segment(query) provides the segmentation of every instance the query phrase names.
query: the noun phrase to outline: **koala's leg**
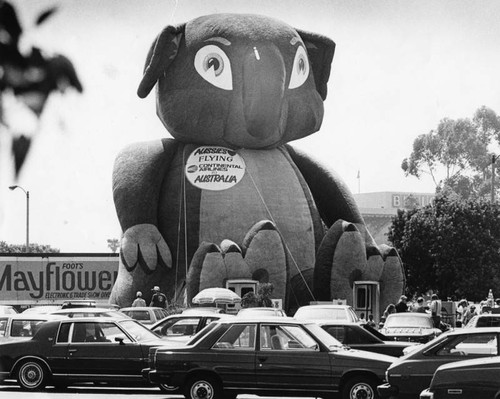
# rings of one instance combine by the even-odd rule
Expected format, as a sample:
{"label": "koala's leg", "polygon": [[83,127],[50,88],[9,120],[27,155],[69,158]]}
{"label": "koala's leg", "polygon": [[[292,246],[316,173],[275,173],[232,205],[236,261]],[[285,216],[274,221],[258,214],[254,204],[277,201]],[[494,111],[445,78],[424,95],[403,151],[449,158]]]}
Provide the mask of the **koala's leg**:
{"label": "koala's leg", "polygon": [[354,281],[365,280],[379,281],[383,267],[382,258],[377,248],[372,246],[367,247],[364,237],[355,224],[339,220],[330,227],[321,244],[317,255],[314,273],[314,292],[317,300],[328,301],[335,298],[346,299],[348,304],[352,304],[352,289]]}
{"label": "koala's leg", "polygon": [[224,287],[225,281],[230,278],[250,278],[250,272],[243,258],[242,252],[239,246],[230,240],[224,240],[220,247],[212,243],[202,243],[194,255],[190,265],[186,280],[187,299],[190,304],[192,299],[199,291],[206,288],[217,287]]}
{"label": "koala's leg", "polygon": [[253,226],[247,234],[241,248],[231,240],[224,240],[219,247],[212,243],[202,243],[193,257],[187,276],[187,295],[188,303],[202,289],[212,287],[223,287],[227,279],[253,279],[262,282],[273,282],[274,289],[273,293],[274,297],[285,299],[288,273],[287,268],[287,258],[284,245],[278,232],[272,222],[262,221]]}
{"label": "koala's leg", "polygon": [[384,261],[384,265],[382,275],[380,281],[381,281],[380,288],[380,308],[384,309],[391,303],[395,304],[398,300],[400,295],[403,293],[405,285],[405,279],[403,265],[401,260],[396,250],[392,247],[383,244],[379,247]]}
{"label": "koala's leg", "polygon": [[320,246],[317,256],[314,273],[314,292],[317,300],[346,299],[348,304],[352,305],[352,290],[354,282],[363,280],[380,282],[380,308],[384,309],[387,304],[395,301],[402,294],[404,286],[404,275],[401,260],[394,249],[383,244],[380,248],[374,245],[371,239],[367,241],[362,231],[355,224],[339,220],[329,229]]}
{"label": "koala's leg", "polygon": [[255,224],[247,234],[243,242],[244,254],[244,258],[249,267],[252,278],[261,282],[268,282],[272,283],[274,288],[273,293],[273,298],[282,298],[284,306],[287,302],[287,286],[289,273],[288,266],[288,257],[285,245],[274,223],[268,220],[264,220]]}
{"label": "koala's leg", "polygon": [[151,289],[155,286],[159,286],[165,292],[166,288],[163,283],[167,281],[166,270],[162,267],[157,267],[154,271],[146,267],[138,266],[131,270],[126,267],[120,258],[118,273],[110,298],[110,303],[115,304],[121,307],[126,307],[130,306],[135,298],[137,291],[141,291],[145,300],[148,305],[151,297]]}

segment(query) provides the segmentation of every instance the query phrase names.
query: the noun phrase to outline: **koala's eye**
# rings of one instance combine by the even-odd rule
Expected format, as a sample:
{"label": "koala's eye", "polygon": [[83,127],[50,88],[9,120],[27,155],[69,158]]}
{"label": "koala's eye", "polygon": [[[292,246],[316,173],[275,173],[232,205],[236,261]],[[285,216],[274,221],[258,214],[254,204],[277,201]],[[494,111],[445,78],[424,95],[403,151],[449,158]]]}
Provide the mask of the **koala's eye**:
{"label": "koala's eye", "polygon": [[299,46],[295,55],[293,66],[290,79],[289,88],[292,89],[300,87],[307,79],[309,75],[309,63],[306,50],[303,46]]}
{"label": "koala's eye", "polygon": [[217,87],[226,90],[232,90],[232,77],[230,61],[224,51],[215,45],[208,45],[198,50],[196,54],[194,62],[196,71],[207,81]]}

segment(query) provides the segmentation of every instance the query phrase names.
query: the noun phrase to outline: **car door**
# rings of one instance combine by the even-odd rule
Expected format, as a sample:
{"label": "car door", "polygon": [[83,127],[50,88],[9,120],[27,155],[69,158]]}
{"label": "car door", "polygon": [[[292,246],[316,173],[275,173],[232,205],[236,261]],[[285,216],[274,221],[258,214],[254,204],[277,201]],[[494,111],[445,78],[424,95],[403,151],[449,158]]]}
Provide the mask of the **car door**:
{"label": "car door", "polygon": [[[144,366],[144,361],[140,344],[129,338],[121,328],[111,320],[101,321],[74,321],[66,362],[66,370],[69,375],[98,375],[103,378],[112,377],[121,377],[125,378],[133,376],[139,377]],[[115,340],[117,337],[120,341]]]}
{"label": "car door", "polygon": [[209,357],[211,363],[207,367],[214,369],[220,377],[225,388],[240,387],[252,388],[256,387],[255,368],[256,345],[257,323],[235,323],[228,328],[226,332],[209,348]]}
{"label": "car door", "polygon": [[332,390],[332,381],[330,358],[327,352],[322,352],[319,343],[300,325],[272,323],[261,323],[259,331],[259,346],[256,357],[256,377],[258,388],[285,391],[302,391],[306,392]]}

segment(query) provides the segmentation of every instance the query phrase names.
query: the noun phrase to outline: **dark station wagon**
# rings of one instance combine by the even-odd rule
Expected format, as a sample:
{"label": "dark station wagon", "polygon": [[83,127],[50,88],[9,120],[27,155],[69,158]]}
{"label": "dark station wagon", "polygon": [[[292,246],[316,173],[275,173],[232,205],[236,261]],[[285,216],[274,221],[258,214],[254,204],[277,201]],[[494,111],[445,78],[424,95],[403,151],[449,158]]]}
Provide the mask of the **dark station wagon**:
{"label": "dark station wagon", "polygon": [[263,319],[233,317],[213,322],[195,336],[186,346],[164,349],[160,348],[150,350],[150,367],[144,370],[143,374],[151,383],[167,385],[183,394],[189,399],[235,398],[239,393],[281,396],[330,396],[335,393],[341,393],[343,398],[373,398],[377,396],[376,387],[383,379],[386,368],[397,358],[374,353],[349,349],[344,346],[315,323],[282,317],[275,317]]}

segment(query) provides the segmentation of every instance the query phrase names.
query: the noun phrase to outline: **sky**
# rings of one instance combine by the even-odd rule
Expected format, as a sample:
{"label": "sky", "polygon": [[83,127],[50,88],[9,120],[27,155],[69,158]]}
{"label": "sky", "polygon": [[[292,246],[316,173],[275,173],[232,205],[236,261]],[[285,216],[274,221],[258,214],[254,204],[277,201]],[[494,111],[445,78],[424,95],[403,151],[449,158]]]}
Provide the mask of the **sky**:
{"label": "sky", "polygon": [[[5,129],[0,129],[0,241],[24,245],[26,233],[26,195],[20,190],[9,191],[8,186],[18,184],[30,193],[30,242],[50,245],[64,252],[108,252],[107,239],[120,238],[121,233],[112,198],[111,177],[114,159],[121,148],[131,143],[171,137],[156,116],[154,94],[142,100],[135,96],[147,52],[155,36],[167,25],[175,25],[206,14],[229,12],[262,14],[280,19],[294,27],[328,36],[337,43],[325,104],[325,116],[320,132],[291,143],[308,152],[341,176],[353,193],[389,191],[432,193],[435,188],[430,178],[405,177],[401,167],[402,160],[410,155],[414,138],[433,130],[442,118],[471,118],[475,110],[484,105],[500,114],[500,2],[493,0],[476,1],[472,0],[312,0],[243,0],[58,0],[11,0],[26,31],[21,42],[25,49],[35,44],[47,52],[64,54],[73,62],[84,87],[82,95],[72,91],[52,96],[38,126],[29,158],[18,180],[14,182],[6,145],[10,137]],[[59,11],[43,25],[35,29],[32,23],[40,12],[56,4]],[[34,127],[35,121],[19,109],[11,114],[12,125]]]}

